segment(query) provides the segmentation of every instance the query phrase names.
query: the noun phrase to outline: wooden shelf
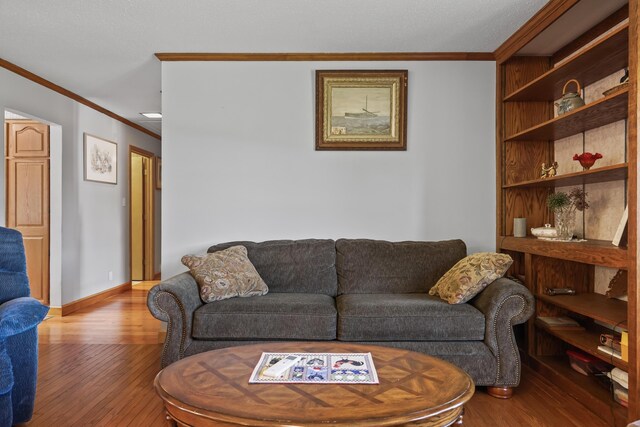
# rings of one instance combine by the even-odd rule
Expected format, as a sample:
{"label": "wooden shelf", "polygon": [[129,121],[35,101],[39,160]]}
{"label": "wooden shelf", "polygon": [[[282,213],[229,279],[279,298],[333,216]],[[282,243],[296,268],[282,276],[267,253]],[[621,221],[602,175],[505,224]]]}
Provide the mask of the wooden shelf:
{"label": "wooden shelf", "polygon": [[578,172],[560,175],[551,178],[531,180],[512,184],[505,185],[501,188],[507,189],[512,188],[557,187],[588,184],[595,183],[622,180],[627,179],[628,173],[628,163],[612,165]]}
{"label": "wooden shelf", "polygon": [[614,425],[626,425],[627,419],[627,409],[613,400],[612,392],[602,385],[598,383],[595,377],[587,376],[581,374],[573,370],[569,364],[568,357],[564,356],[531,356],[532,364],[535,370],[539,372],[549,380],[566,391],[570,395],[576,398],[595,413],[604,419],[609,422],[614,421]]}
{"label": "wooden shelf", "polygon": [[563,295],[551,296],[540,294],[535,296],[540,300],[570,311],[605,323],[623,328],[627,328],[627,302],[616,299],[612,299],[600,294],[594,293],[583,293],[575,295]]}
{"label": "wooden shelf", "polygon": [[519,141],[530,141],[557,140],[606,125],[626,118],[628,109],[628,88],[626,88],[579,108],[508,137],[505,142]]}
{"label": "wooden shelf", "polygon": [[569,58],[539,77],[505,97],[503,101],[554,101],[561,97],[563,85],[570,79],[577,79],[580,83],[584,87],[628,66],[628,24],[619,28],[584,51]]}
{"label": "wooden shelf", "polygon": [[554,328],[548,327],[540,322],[536,321],[536,325],[548,333],[581,350],[621,369],[628,373],[628,363],[622,360],[597,350],[599,343],[599,339],[600,333],[596,331],[586,330],[573,330]]}
{"label": "wooden shelf", "polygon": [[534,237],[518,238],[511,236],[501,236],[500,249],[503,249],[572,261],[614,268],[627,269],[627,252],[626,248],[614,246],[611,241],[591,240],[583,242],[558,242],[541,240]]}
{"label": "wooden shelf", "polygon": [[[631,277],[635,277],[638,269],[635,251],[613,245],[610,240],[594,240],[567,242],[541,240],[531,236],[520,238],[512,237],[514,218],[524,217],[531,228],[553,221],[546,202],[548,194],[558,188],[610,182],[626,194],[625,202],[631,209],[638,204],[636,173],[638,162],[634,155],[612,164],[611,152],[598,149],[609,161],[601,161],[589,170],[567,173],[540,180],[539,164],[555,161],[571,162],[573,139],[602,133],[597,139],[616,141],[612,150],[637,152],[637,134],[616,126],[635,116],[635,91],[638,86],[638,64],[632,60],[637,54],[633,42],[636,28],[630,29],[627,7],[607,16],[590,9],[587,1],[575,0],[579,7],[569,7],[560,14],[545,18],[554,23],[522,28],[519,36],[528,40],[558,37],[564,23],[581,21],[586,10],[599,16],[590,29],[582,30],[559,51],[544,53],[542,48],[524,41],[516,48],[506,44],[497,66],[496,158],[497,174],[497,250],[510,254],[515,259],[511,274],[525,275],[527,288],[535,294],[547,287],[574,287],[580,294],[573,296],[536,295],[536,314],[518,329],[517,342],[526,355],[523,360],[552,383],[563,389],[605,420],[607,425],[623,425],[640,417],[640,380],[637,376],[640,361],[639,348],[632,346],[628,363],[599,351],[599,334],[607,330],[603,324],[631,328],[629,341],[638,342],[638,332],[631,326],[637,322],[640,300],[630,297],[628,303],[593,293],[605,279],[595,274],[594,266],[628,270]],[[602,386],[600,377],[589,377],[572,370],[564,351],[568,348],[574,348],[628,372],[631,379],[630,410],[614,402],[612,390]],[[586,88],[588,104],[554,118],[554,103],[561,99],[563,87],[571,79],[577,80],[584,94]],[[577,318],[585,329],[551,328],[536,321],[536,316],[554,316],[564,314]],[[606,218],[599,218],[600,208],[586,230],[586,236],[594,236],[613,224]],[[617,203],[603,188],[592,195],[605,210]],[[618,76],[626,68],[630,68],[630,84],[618,86]],[[637,224],[632,220],[627,226],[629,235],[636,236]],[[556,12],[555,5],[544,8],[549,15]],[[556,156],[559,149],[566,151],[562,159]],[[564,58],[565,52],[574,52]],[[583,169],[577,165],[572,170]]]}

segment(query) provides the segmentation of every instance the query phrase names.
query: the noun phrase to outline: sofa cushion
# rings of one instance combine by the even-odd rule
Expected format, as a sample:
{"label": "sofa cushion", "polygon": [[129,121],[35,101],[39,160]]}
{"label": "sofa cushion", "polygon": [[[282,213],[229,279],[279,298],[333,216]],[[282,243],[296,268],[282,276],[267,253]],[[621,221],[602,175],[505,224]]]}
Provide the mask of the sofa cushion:
{"label": "sofa cushion", "polygon": [[336,262],[338,277],[338,294],[371,293],[411,293],[426,292],[457,262],[466,256],[466,247],[463,241],[457,240],[434,242],[393,242],[358,239],[341,239],[336,242]]}
{"label": "sofa cushion", "polygon": [[201,299],[206,303],[237,297],[247,297],[265,295],[269,289],[247,257],[247,249],[242,246],[234,246],[225,250],[207,254],[203,256],[189,255],[182,256],[182,263],[189,268],[192,275],[198,284]]}
{"label": "sofa cushion", "polygon": [[267,241],[259,243],[243,241],[223,243],[210,247],[208,252],[215,252],[236,245],[241,245],[247,248],[249,258],[260,275],[269,286],[270,292],[301,293],[322,294],[335,296],[337,291],[337,282],[335,262],[336,253],[334,240],[322,240],[310,239],[308,240],[287,240]]}
{"label": "sofa cushion", "polygon": [[342,295],[337,298],[338,318],[338,339],[346,341],[398,341],[415,340],[438,341],[484,340],[485,315],[469,304],[450,305],[438,298],[424,294],[356,294]]}
{"label": "sofa cushion", "polygon": [[334,298],[327,295],[295,293],[270,293],[265,296],[245,298],[235,298],[204,305],[195,311],[193,321],[193,337],[197,339],[219,340],[228,339],[244,340],[255,339],[327,340],[336,340],[336,311]]}
{"label": "sofa cushion", "polygon": [[512,258],[509,255],[490,252],[481,252],[469,256],[461,260],[445,274],[429,292],[430,295],[435,295],[446,301],[450,304],[458,304],[467,302],[483,290],[486,286],[504,275],[513,262]]}

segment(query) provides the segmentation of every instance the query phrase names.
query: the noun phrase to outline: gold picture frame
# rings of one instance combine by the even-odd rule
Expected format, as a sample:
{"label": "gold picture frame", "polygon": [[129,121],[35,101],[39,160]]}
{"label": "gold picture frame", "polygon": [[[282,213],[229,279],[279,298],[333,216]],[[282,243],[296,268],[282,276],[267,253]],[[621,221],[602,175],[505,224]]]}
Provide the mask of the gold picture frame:
{"label": "gold picture frame", "polygon": [[402,151],[406,150],[408,70],[316,70],[316,150],[391,150]]}

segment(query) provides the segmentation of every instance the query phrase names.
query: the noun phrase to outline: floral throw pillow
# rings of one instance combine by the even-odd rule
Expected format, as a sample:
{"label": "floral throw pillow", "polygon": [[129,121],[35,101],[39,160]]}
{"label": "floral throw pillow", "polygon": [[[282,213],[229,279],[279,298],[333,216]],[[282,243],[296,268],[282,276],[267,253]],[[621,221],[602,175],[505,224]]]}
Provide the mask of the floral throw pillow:
{"label": "floral throw pillow", "polygon": [[483,290],[488,285],[497,279],[503,276],[511,265],[513,261],[509,255],[489,252],[483,252],[471,255],[461,260],[457,263],[446,273],[442,277],[429,291],[429,295],[438,295],[450,304],[458,304],[467,302]]}
{"label": "floral throw pillow", "polygon": [[200,256],[187,255],[182,258],[182,263],[189,268],[199,287],[201,300],[206,303],[223,300],[234,297],[247,297],[264,295],[268,292],[268,288],[247,256],[247,249],[243,246],[234,246],[224,250]]}

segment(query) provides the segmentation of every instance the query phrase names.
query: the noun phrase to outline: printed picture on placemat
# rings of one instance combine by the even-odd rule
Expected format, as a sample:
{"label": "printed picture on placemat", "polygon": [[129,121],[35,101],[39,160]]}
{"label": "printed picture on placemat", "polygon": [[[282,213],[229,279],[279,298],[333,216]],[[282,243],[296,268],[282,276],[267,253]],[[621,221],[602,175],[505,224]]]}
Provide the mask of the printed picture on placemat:
{"label": "printed picture on placemat", "polygon": [[378,377],[370,353],[354,353],[350,354],[336,353],[285,353],[263,353],[251,376],[250,383],[345,383],[378,384]]}

